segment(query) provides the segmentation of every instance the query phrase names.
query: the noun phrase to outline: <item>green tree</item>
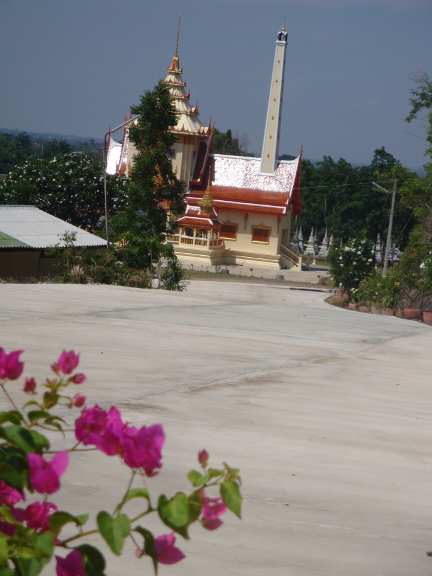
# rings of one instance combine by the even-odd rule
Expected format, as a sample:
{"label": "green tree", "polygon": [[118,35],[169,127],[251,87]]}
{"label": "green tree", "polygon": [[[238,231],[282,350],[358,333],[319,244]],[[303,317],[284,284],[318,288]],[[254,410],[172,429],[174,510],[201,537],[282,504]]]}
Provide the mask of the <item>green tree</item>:
{"label": "green tree", "polygon": [[[50,159],[38,159],[29,161],[13,170],[0,184],[0,204],[21,204],[34,205],[43,210],[74,225],[91,230],[103,227],[104,207],[103,174],[99,161],[83,155],[67,154]],[[128,182],[125,177],[111,176],[109,180],[109,213],[113,214],[125,205]]]}
{"label": "green tree", "polygon": [[[397,160],[383,148],[376,150],[370,166],[353,166],[342,158],[336,162],[329,156],[324,156],[323,160],[314,164],[307,160],[302,160],[302,176],[301,183],[303,212],[297,223],[307,233],[312,228],[318,228],[318,237],[322,238],[326,229],[346,242],[351,237],[363,236],[374,241],[378,233],[385,235],[387,231],[390,201],[387,195],[378,191],[371,182],[376,181],[387,187],[394,177],[394,169],[401,167]],[[406,206],[397,205],[393,226],[393,238],[399,243],[406,242],[408,238],[411,210]],[[407,177],[406,169],[402,174]]]}
{"label": "green tree", "polygon": [[410,122],[419,117],[422,113],[426,113],[427,125],[427,132],[426,141],[429,143],[424,155],[429,159],[424,166],[425,173],[425,177],[413,176],[407,180],[401,188],[402,197],[406,204],[413,209],[417,220],[417,226],[415,232],[416,238],[415,242],[426,242],[432,245],[432,82],[428,76],[423,73],[416,80],[417,87],[411,90],[412,97],[410,100],[411,106],[411,110],[405,121]]}
{"label": "green tree", "polygon": [[213,153],[218,154],[222,154],[238,156],[254,156],[247,150],[249,143],[248,135],[241,135],[237,133],[233,136],[231,129],[229,129],[224,133],[216,129],[215,128],[213,143]]}
{"label": "green tree", "polygon": [[146,91],[142,97],[139,105],[132,107],[132,113],[139,116],[137,124],[130,129],[130,139],[137,151],[131,172],[127,204],[112,221],[112,229],[117,240],[123,240],[125,245],[125,259],[130,266],[137,268],[148,268],[162,256],[169,257],[173,255],[172,246],[165,243],[166,235],[176,231],[176,223],[170,219],[170,215],[176,216],[184,212],[184,203],[183,198],[185,186],[174,174],[169,156],[169,152],[176,140],[170,128],[175,125],[177,120],[175,108],[167,86],[162,81],[151,91]]}
{"label": "green tree", "polygon": [[69,154],[73,152],[73,147],[64,139],[59,140],[55,139],[54,140],[48,141],[43,144],[43,153],[41,149],[41,156],[46,159],[51,159],[55,157],[60,155]]}
{"label": "green tree", "polygon": [[15,166],[19,165],[31,158],[33,151],[33,144],[29,135],[24,132],[16,135],[0,133],[0,174],[6,174],[13,170]]}

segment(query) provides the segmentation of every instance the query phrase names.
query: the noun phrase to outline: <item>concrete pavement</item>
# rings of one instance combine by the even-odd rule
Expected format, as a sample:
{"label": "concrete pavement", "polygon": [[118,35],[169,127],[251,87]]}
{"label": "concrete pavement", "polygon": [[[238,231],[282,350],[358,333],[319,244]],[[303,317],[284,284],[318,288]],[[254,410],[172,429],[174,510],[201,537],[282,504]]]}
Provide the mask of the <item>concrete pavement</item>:
{"label": "concrete pavement", "polygon": [[[81,351],[81,369],[90,379],[79,390],[104,407],[115,404],[129,421],[139,425],[162,422],[167,435],[162,473],[148,483],[153,496],[188,489],[185,473],[196,464],[197,450],[206,447],[211,456],[210,465],[215,466],[222,460],[242,469],[244,499],[242,522],[227,513],[222,528],[212,534],[197,526],[191,529],[192,541],[177,540],[187,559],[174,567],[160,566],[160,575],[280,575],[407,576],[432,574],[432,559],[425,555],[432,547],[431,514],[431,371],[432,327],[395,318],[360,314],[326,305],[324,293],[296,291],[284,286],[193,281],[185,294],[104,286],[0,284],[0,318],[2,336],[0,345],[7,350],[25,349],[26,373],[41,381],[63,348]],[[77,513],[111,510],[125,483],[124,468],[116,461],[93,452],[79,455],[62,482],[67,510]],[[151,573],[150,561],[134,559],[131,545],[119,559],[108,553],[108,575]],[[159,534],[169,531],[157,523],[149,525]]]}

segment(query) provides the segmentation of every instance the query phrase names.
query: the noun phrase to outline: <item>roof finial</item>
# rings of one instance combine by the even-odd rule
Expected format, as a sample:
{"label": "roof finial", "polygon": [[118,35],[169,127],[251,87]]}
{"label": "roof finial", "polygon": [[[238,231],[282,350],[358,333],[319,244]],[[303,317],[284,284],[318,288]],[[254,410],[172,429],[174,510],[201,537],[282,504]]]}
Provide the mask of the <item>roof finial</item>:
{"label": "roof finial", "polygon": [[181,14],[179,14],[178,27],[176,41],[174,55],[172,59],[171,67],[168,68],[168,71],[181,73],[181,69],[179,67],[178,48],[179,40],[180,28]]}
{"label": "roof finial", "polygon": [[178,50],[179,38],[180,30],[181,14],[179,14],[178,25],[177,35],[175,48],[174,57],[178,58]]}
{"label": "roof finial", "polygon": [[282,32],[285,32],[285,18],[284,16],[282,27]]}
{"label": "roof finial", "polygon": [[213,212],[214,202],[212,198],[210,190],[211,184],[211,166],[209,170],[209,175],[207,187],[202,199],[197,203],[200,208],[200,215],[205,216],[211,217]]}

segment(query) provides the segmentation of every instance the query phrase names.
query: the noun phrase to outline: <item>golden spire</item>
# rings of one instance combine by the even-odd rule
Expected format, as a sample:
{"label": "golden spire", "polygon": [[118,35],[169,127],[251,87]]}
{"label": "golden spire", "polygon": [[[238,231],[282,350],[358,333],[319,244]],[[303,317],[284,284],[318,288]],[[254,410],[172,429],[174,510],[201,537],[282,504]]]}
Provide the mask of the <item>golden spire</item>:
{"label": "golden spire", "polygon": [[177,57],[178,59],[178,50],[179,38],[180,30],[181,14],[179,14],[178,25],[177,35],[175,48],[174,57]]}
{"label": "golden spire", "polygon": [[179,65],[178,51],[179,39],[180,30],[181,14],[179,14],[178,25],[177,35],[176,40],[174,55],[172,61],[171,67],[167,70],[171,71],[174,71],[181,72]]}
{"label": "golden spire", "polygon": [[285,32],[285,17],[284,17],[281,31],[284,32]]}
{"label": "golden spire", "polygon": [[207,188],[202,200],[198,202],[200,209],[200,216],[212,216],[213,209],[214,205],[215,205],[210,192],[211,178],[211,168],[209,171],[209,176]]}

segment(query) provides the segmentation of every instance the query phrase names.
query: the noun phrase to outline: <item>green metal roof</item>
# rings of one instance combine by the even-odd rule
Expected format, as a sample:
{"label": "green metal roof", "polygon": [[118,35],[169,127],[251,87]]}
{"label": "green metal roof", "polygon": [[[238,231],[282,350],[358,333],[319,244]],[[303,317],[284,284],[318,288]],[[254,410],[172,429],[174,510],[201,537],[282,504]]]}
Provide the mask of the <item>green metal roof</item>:
{"label": "green metal roof", "polygon": [[0,248],[31,248],[31,246],[5,233],[0,231]]}

